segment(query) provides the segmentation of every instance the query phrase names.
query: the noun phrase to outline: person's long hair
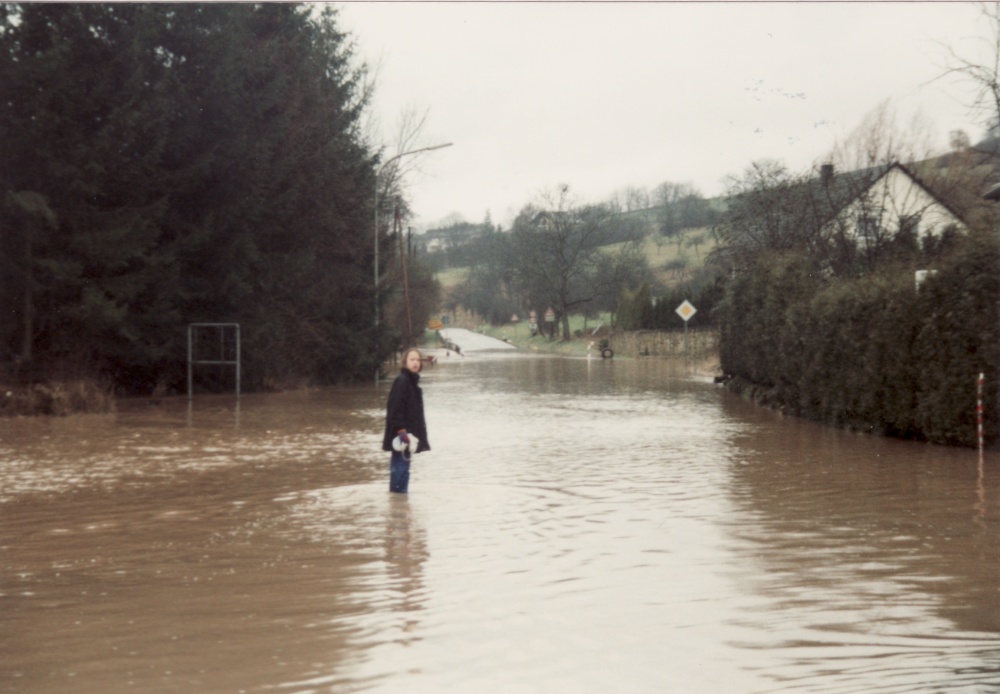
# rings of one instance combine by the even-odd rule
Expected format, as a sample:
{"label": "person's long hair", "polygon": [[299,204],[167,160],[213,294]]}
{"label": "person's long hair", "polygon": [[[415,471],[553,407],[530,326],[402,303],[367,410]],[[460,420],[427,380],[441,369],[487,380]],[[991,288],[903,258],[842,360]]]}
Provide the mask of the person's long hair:
{"label": "person's long hair", "polygon": [[412,352],[416,352],[420,358],[420,366],[417,372],[422,371],[423,363],[423,354],[417,347],[412,347],[404,351],[402,358],[402,365],[404,369],[407,368],[407,361],[408,355]]}

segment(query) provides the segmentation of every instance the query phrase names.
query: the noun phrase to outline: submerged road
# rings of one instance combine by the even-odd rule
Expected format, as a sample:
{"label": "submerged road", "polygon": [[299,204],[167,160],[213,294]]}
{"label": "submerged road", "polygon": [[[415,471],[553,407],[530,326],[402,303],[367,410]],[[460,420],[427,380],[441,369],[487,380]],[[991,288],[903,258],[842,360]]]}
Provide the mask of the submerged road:
{"label": "submerged road", "polygon": [[512,350],[517,348],[507,342],[466,329],[449,327],[443,329],[439,332],[443,338],[458,345],[463,353],[502,350]]}
{"label": "submerged road", "polygon": [[996,571],[1000,548],[1000,457],[891,440],[827,429],[760,409],[664,361],[570,359],[483,348],[496,342],[453,330],[469,358],[451,357],[425,369],[422,381],[432,450],[413,461],[409,496],[388,494],[388,459],[379,446],[389,383],[321,390],[231,397],[167,398],[160,407],[125,401],[113,417],[6,420],[0,438],[0,692],[313,693],[374,692],[682,692],[686,694],[810,692],[983,692],[1000,690],[1000,599]]}

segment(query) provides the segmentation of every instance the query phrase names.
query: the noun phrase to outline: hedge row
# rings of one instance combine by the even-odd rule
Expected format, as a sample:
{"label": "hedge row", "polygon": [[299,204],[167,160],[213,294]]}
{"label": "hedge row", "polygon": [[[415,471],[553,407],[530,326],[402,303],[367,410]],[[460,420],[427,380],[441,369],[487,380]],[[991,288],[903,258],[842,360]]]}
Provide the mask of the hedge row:
{"label": "hedge row", "polygon": [[780,254],[758,263],[754,270],[733,279],[719,308],[721,366],[736,390],[752,387],[761,399],[788,412],[831,424],[888,435],[970,447],[977,444],[976,383],[979,372],[985,373],[985,439],[996,442],[1000,428],[997,367],[1000,362],[1000,245],[995,238],[964,238],[948,256],[935,262],[938,272],[915,289],[913,266],[898,266],[856,279],[826,278],[801,257]]}

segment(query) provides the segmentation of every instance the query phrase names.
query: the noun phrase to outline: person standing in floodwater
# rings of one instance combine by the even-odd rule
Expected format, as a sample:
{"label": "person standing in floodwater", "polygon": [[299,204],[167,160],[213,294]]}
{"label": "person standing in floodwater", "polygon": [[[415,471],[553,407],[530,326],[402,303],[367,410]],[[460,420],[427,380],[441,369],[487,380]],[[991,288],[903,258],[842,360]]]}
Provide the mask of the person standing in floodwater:
{"label": "person standing in floodwater", "polygon": [[[422,393],[419,382],[423,361],[421,352],[413,347],[403,354],[403,368],[394,381],[387,400],[386,422],[382,450],[391,452],[390,463],[390,492],[407,493],[408,489],[410,461],[413,453],[418,453],[430,450],[427,434]],[[393,444],[396,438],[406,447],[399,451]]]}

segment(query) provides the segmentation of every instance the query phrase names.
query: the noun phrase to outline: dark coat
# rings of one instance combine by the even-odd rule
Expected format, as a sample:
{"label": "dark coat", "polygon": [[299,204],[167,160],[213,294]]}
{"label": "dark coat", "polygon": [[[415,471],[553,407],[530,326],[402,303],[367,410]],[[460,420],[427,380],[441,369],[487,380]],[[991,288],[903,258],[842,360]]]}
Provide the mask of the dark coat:
{"label": "dark coat", "polygon": [[419,383],[419,375],[404,368],[394,381],[387,402],[386,423],[382,447],[384,451],[392,451],[392,442],[401,428],[419,438],[417,453],[430,450],[427,434],[422,393]]}

